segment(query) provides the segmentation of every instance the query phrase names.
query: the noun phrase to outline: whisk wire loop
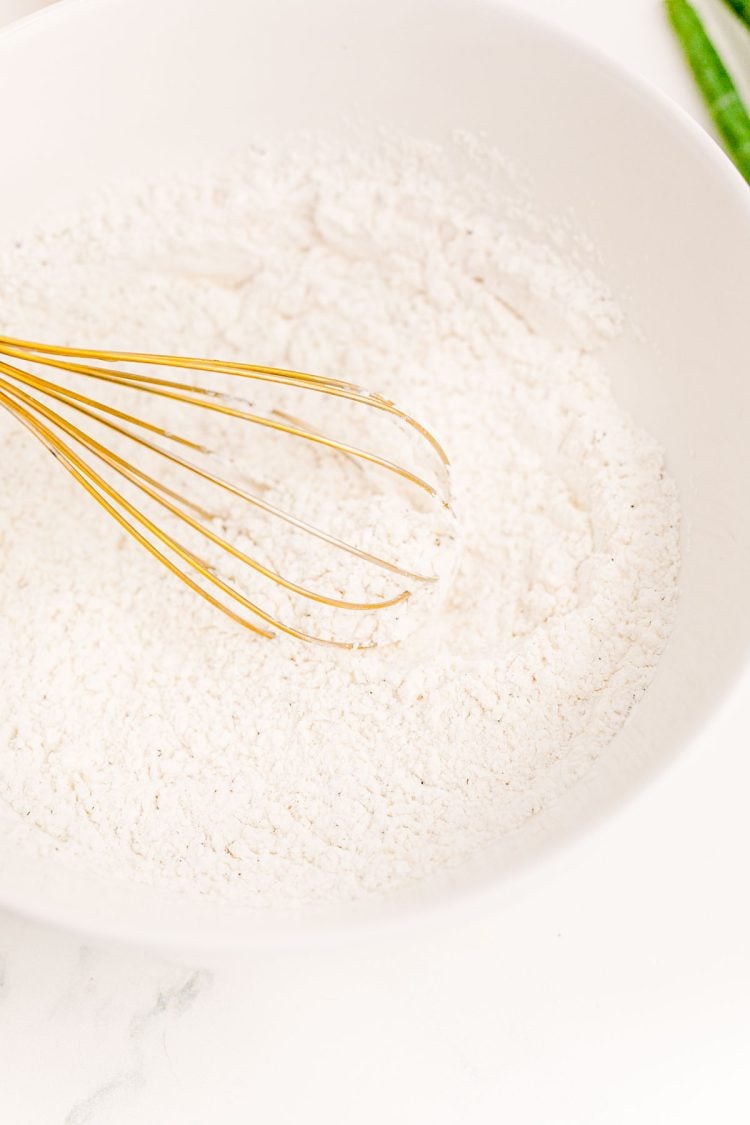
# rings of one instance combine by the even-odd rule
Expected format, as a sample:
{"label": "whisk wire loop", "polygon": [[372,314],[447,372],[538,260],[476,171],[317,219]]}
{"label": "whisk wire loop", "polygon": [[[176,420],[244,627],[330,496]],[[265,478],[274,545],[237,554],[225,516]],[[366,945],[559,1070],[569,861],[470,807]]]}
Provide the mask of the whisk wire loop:
{"label": "whisk wire loop", "polygon": [[[151,439],[158,438],[199,455],[211,452],[205,445],[160,424],[19,366],[19,362],[95,380],[102,386],[121,387],[191,407],[200,408],[335,452],[393,475],[450,508],[446,485],[448,460],[441,446],[426,428],[387,399],[345,381],[289,370],[234,362],[142,353],[73,349],[0,336],[0,354],[13,363],[0,361],[0,404],[34,435],[117,523],[179,579],[211,605],[254,633],[269,638],[277,633],[347,649],[372,645],[315,635],[263,609],[141,509],[73,449],[74,445],[91,455],[149,499],[222,552],[294,596],[339,610],[379,612],[402,604],[412,595],[409,587],[389,596],[351,598],[321,593],[291,579],[251,555],[210,525],[216,514],[201,503],[166,484],[98,440],[48,404],[50,399],[195,477],[310,536],[364,562],[413,583],[434,583],[436,576],[419,573],[328,532]],[[220,390],[120,368],[135,365],[243,378],[325,395],[374,409],[389,416],[424,439],[436,461],[441,484],[435,486],[419,474],[379,454],[328,436],[282,410],[273,410],[270,418],[247,408],[249,404]],[[187,566],[185,570],[166,551]],[[118,364],[117,370],[101,364]]]}

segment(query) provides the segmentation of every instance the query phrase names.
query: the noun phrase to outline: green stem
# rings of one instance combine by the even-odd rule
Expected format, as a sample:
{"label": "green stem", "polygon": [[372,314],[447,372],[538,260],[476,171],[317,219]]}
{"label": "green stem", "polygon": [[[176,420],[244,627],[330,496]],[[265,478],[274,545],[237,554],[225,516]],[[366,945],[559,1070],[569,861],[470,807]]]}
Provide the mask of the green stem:
{"label": "green stem", "polygon": [[667,14],[715,123],[733,160],[744,177],[750,184],[750,118],[731,77],[691,4],[684,0],[665,0]]}
{"label": "green stem", "polygon": [[723,0],[727,5],[732,8],[743,22],[750,27],[750,0]]}

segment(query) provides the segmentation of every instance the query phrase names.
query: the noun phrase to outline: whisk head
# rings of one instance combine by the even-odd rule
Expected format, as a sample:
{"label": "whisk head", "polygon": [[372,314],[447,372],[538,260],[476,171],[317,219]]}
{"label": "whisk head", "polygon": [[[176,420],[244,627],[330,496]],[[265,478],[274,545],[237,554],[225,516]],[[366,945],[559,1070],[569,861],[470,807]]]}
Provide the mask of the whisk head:
{"label": "whisk head", "polygon": [[[395,615],[416,592],[436,586],[441,572],[434,562],[453,535],[447,455],[427,428],[386,398],[345,381],[296,371],[230,361],[61,347],[0,336],[0,404],[37,437],[85,490],[147,551],[204,600],[252,632],[268,638],[278,634],[344,648],[372,647],[378,629],[352,627],[344,637],[317,632],[314,612],[321,611],[333,632],[342,619],[368,621],[386,611]],[[320,404],[334,406],[338,432],[351,431],[350,441],[329,434]],[[390,519],[405,530],[400,537],[385,536],[386,548],[378,545],[375,531]],[[286,407],[289,396],[305,398],[306,421]],[[379,452],[372,451],[367,437],[387,426]],[[319,508],[334,523],[333,527],[314,517]],[[342,487],[332,503],[326,489]],[[265,403],[247,399],[248,388]]]}

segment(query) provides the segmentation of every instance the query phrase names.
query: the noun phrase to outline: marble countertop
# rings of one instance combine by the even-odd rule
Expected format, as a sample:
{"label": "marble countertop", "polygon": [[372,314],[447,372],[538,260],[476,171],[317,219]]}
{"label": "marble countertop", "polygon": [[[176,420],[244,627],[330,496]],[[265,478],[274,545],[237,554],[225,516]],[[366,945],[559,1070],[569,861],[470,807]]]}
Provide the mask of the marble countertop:
{"label": "marble countertop", "polygon": [[[728,702],[713,731],[722,769],[707,771],[700,757],[688,754],[606,828],[602,841],[503,913],[489,905],[480,914],[327,949],[183,962],[131,949],[93,945],[30,921],[0,913],[0,1121],[9,1125],[350,1125],[486,1125],[504,1120],[516,1125],[653,1125],[671,1121],[745,1125],[750,1118],[750,922],[746,868],[750,834],[744,796],[750,789],[750,766],[745,748],[750,717],[750,681],[744,682]],[[523,0],[523,6],[565,25],[648,76],[704,121],[702,110],[664,28],[659,0]],[[41,5],[33,0],[0,0],[0,23]],[[659,841],[647,870],[633,859],[628,841]],[[665,806],[669,808],[669,837],[663,831]],[[696,820],[697,801],[708,814]]]}

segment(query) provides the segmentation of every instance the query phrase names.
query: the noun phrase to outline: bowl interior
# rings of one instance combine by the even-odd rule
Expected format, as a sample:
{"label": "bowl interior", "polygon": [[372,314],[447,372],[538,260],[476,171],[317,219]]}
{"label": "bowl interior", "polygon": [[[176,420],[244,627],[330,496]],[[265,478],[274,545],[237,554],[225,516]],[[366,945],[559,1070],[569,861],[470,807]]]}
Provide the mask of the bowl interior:
{"label": "bowl interior", "polygon": [[6,152],[20,155],[3,182],[0,239],[5,239],[115,178],[144,175],[219,155],[250,140],[307,127],[340,131],[347,119],[445,141],[456,128],[482,132],[528,175],[538,211],[570,219],[597,246],[603,272],[628,316],[629,328],[607,357],[620,398],[667,449],[669,467],[681,490],[685,522],[681,604],[675,634],[650,691],[590,779],[522,831],[460,869],[383,902],[275,916],[166,901],[143,889],[107,885],[32,865],[20,856],[0,856],[0,902],[83,929],[176,944],[243,945],[311,937],[353,923],[379,920],[495,880],[499,889],[537,859],[603,816],[694,735],[744,663],[750,633],[750,536],[747,349],[747,295],[750,290],[750,199],[744,184],[710,141],[677,110],[585,49],[508,9],[460,0],[212,0],[69,0],[0,36],[0,115]]}

